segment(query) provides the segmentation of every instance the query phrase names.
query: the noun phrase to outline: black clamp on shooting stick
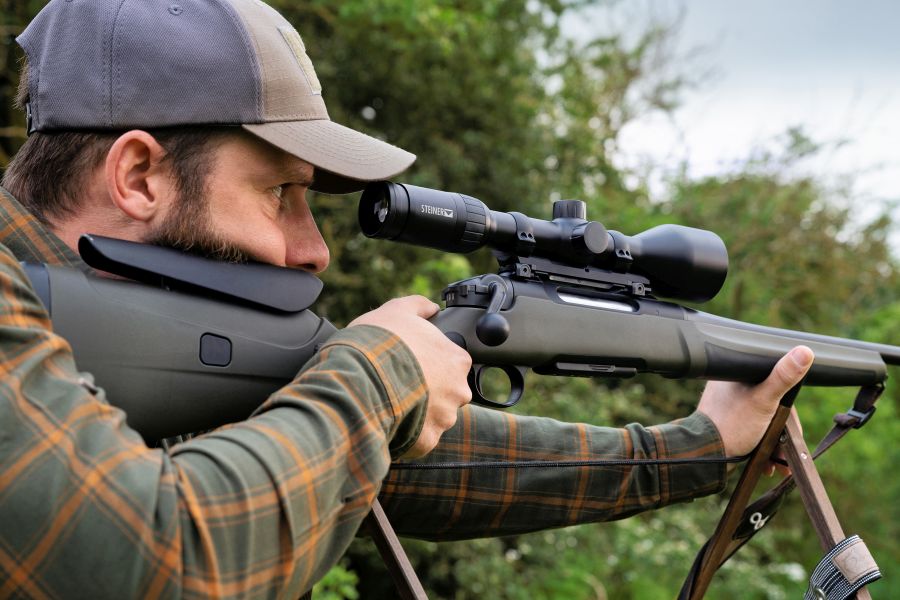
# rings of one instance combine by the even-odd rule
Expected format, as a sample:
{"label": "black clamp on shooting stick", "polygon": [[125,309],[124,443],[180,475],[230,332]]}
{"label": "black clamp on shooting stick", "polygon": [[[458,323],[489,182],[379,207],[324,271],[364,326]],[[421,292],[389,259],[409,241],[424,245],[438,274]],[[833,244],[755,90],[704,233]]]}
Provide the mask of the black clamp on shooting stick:
{"label": "black clamp on shooting stick", "polygon": [[[679,600],[695,600],[703,597],[715,573],[721,565],[769,521],[781,503],[784,495],[795,487],[799,489],[804,506],[826,554],[811,576],[804,600],[845,600],[849,598],[870,599],[870,594],[863,586],[882,577],[878,567],[859,535],[846,538],[813,461],[851,429],[861,427],[874,413],[875,403],[883,390],[883,385],[866,386],[861,389],[851,410],[834,418],[835,425],[818,446],[815,453],[810,452],[803,438],[799,420],[791,408],[803,383],[796,386],[785,395],[760,443],[747,464],[714,534],[700,551],[679,595]],[[748,500],[777,445],[781,446],[793,474],[748,506]]]}

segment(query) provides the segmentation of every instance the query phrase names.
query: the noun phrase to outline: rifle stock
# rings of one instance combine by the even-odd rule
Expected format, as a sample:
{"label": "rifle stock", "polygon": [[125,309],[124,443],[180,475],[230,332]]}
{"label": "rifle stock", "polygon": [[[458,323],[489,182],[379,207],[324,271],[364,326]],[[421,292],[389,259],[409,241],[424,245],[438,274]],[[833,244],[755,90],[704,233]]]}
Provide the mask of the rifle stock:
{"label": "rifle stock", "polygon": [[[79,369],[92,373],[111,403],[125,410],[128,423],[150,441],[211,428],[245,418],[272,393],[290,381],[319,347],[337,329],[308,309],[292,312],[273,311],[196,289],[174,289],[89,275],[73,269],[28,265],[27,272],[50,310],[54,330],[70,342]],[[817,355],[807,380],[808,385],[853,386],[877,384],[886,378],[885,364],[900,364],[900,348],[751,325],[652,299],[626,299],[584,295],[533,282],[509,281],[516,299],[498,313],[509,323],[509,337],[497,346],[482,343],[476,330],[485,308],[452,304],[432,318],[436,325],[468,350],[475,364],[472,380],[474,397],[487,405],[504,405],[519,399],[524,392],[524,373],[529,368],[540,374],[609,377],[627,377],[644,371],[672,378],[722,379],[755,383],[765,378],[778,358],[799,342],[809,345]],[[514,397],[501,404],[483,397],[479,375],[492,366],[510,374]],[[227,344],[227,362],[220,357]]]}

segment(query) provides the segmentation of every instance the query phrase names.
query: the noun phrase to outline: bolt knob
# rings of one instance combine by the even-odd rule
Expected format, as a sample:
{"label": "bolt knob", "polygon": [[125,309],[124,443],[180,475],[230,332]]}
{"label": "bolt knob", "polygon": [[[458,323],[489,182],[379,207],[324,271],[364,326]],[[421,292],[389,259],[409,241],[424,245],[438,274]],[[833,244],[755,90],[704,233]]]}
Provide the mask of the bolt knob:
{"label": "bolt knob", "polygon": [[476,321],[476,335],[481,342],[488,346],[498,346],[505,342],[510,333],[510,326],[506,318],[498,313],[486,313]]}

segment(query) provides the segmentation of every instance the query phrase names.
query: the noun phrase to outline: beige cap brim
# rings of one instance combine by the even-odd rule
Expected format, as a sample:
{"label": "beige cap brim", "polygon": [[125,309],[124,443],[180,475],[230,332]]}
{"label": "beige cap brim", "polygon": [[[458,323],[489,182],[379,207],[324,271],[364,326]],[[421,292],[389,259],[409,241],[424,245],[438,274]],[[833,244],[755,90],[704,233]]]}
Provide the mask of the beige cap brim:
{"label": "beige cap brim", "polygon": [[321,192],[339,194],[362,190],[368,182],[388,179],[406,170],[416,159],[415,155],[402,149],[326,119],[274,122],[259,124],[244,124],[243,128],[275,146],[311,164],[316,167],[315,181],[311,189]]}

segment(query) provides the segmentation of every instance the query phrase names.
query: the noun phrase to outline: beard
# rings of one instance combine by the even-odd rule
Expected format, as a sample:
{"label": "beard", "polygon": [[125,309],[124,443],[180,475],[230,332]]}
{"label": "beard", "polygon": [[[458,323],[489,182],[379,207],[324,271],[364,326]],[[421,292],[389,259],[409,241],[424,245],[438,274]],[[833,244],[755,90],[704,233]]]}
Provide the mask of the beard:
{"label": "beard", "polygon": [[254,257],[213,230],[208,208],[208,203],[204,200],[185,201],[180,193],[175,206],[162,225],[152,233],[145,243],[178,249],[192,254],[215,260],[233,263],[246,263],[255,261]]}

